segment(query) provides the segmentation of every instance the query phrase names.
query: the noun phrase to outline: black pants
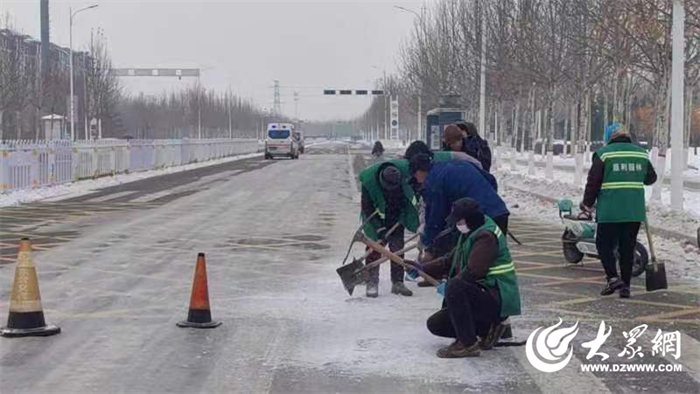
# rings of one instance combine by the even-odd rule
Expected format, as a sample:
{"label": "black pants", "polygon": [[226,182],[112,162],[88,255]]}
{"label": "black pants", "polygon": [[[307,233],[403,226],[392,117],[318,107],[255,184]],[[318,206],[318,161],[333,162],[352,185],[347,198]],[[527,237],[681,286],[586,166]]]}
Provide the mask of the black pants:
{"label": "black pants", "polygon": [[[390,234],[387,240],[389,249],[393,252],[403,249],[405,244],[404,239],[404,228],[400,226],[391,234]],[[392,283],[403,282],[404,278],[404,267],[391,261],[391,277]],[[370,280],[378,284],[379,278],[379,267],[370,270],[369,275]],[[368,264],[381,258],[381,254],[377,252],[372,252],[365,261]],[[399,254],[399,257],[403,258],[403,254]]]}
{"label": "black pants", "polygon": [[618,250],[621,278],[625,285],[629,287],[631,279],[634,256],[634,250],[640,225],[640,222],[626,222],[624,223],[601,223],[597,225],[596,238],[596,245],[600,258],[608,279],[618,276],[616,262],[615,250]]}
{"label": "black pants", "polygon": [[491,295],[488,289],[474,282],[469,282],[459,279],[452,279],[447,284],[445,301],[446,307],[432,315],[427,322],[428,330],[436,336],[458,339],[463,345],[471,345],[477,341],[477,335],[482,337],[486,336],[492,323],[500,320],[499,316],[500,306],[498,300]]}

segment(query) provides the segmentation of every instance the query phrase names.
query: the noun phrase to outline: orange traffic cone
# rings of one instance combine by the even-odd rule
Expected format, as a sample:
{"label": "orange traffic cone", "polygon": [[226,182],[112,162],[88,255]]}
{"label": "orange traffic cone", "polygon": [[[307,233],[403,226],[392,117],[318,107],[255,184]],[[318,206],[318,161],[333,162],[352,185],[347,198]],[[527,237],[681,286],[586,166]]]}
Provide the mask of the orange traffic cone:
{"label": "orange traffic cone", "polygon": [[7,327],[0,328],[0,335],[7,337],[42,336],[47,336],[60,333],[60,328],[53,325],[46,325],[42,307],[36,269],[32,261],[31,252],[31,241],[27,238],[22,238],[19,247],[17,263],[11,296]]}
{"label": "orange traffic cone", "polygon": [[209,300],[205,257],[204,253],[199,253],[197,260],[192,291],[187,321],[178,322],[176,326],[183,327],[206,328],[215,328],[223,323],[212,321]]}

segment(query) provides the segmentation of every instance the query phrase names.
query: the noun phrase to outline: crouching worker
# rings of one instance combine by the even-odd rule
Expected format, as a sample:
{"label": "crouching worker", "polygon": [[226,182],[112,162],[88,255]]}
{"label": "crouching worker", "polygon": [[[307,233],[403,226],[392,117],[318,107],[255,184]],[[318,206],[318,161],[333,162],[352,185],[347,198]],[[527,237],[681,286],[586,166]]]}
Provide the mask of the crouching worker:
{"label": "crouching worker", "polygon": [[461,235],[453,258],[448,281],[444,293],[443,308],[428,319],[427,326],[432,334],[443,337],[456,338],[452,344],[437,351],[437,356],[441,358],[457,358],[478,356],[481,350],[490,350],[502,335],[506,327],[502,322],[509,316],[521,314],[520,298],[515,270],[507,245],[505,235],[492,219],[484,215],[475,199],[463,198],[453,204],[452,212],[447,220],[448,226],[456,226]]}
{"label": "crouching worker", "polygon": [[[362,220],[367,222],[363,229],[366,236],[374,241],[379,241],[388,246],[391,251],[395,252],[404,248],[404,228],[415,233],[418,229],[419,222],[414,193],[408,183],[408,163],[404,160],[392,160],[370,166],[362,171],[359,176],[362,187],[361,202]],[[404,268],[392,261],[391,266],[392,293],[404,296],[412,296],[412,292],[404,285]],[[379,266],[370,270],[366,293],[367,297],[375,298],[378,296]],[[369,264],[381,258],[380,252],[372,252],[365,261]],[[390,230],[398,223],[398,227],[392,231]],[[377,210],[379,215],[371,216]]]}

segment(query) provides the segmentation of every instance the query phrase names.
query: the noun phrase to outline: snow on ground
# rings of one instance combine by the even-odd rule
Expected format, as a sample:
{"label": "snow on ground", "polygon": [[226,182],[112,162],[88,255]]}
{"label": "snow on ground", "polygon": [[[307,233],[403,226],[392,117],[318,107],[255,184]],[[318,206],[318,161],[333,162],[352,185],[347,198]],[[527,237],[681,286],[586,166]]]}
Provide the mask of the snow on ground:
{"label": "snow on ground", "polygon": [[[688,181],[700,182],[700,150],[696,154],[694,149],[690,149],[688,157],[688,164],[687,168],[684,172],[684,179]],[[567,156],[557,155],[553,157],[553,164],[556,166],[575,168],[574,158]],[[666,159],[665,174],[670,177],[671,174],[671,150],[669,149]],[[502,147],[501,150],[501,159],[509,164],[510,158],[510,152],[504,152]],[[518,152],[517,159],[522,161],[528,159],[528,152]],[[534,156],[537,162],[544,162],[546,157],[536,153]],[[584,168],[587,170],[590,166],[590,161],[588,160],[584,164]]]}
{"label": "snow on ground", "polygon": [[251,153],[253,154],[240,155],[214,160],[161,169],[131,173],[85,180],[45,187],[25,190],[21,190],[0,194],[0,207],[9,206],[49,199],[54,200],[65,199],[85,195],[100,189],[136,181],[157,176],[175,173],[210,166],[217,165],[239,160],[260,156],[263,153]]}
{"label": "snow on ground", "polygon": [[[528,177],[526,172],[512,172],[504,170],[498,170],[495,174],[498,178],[502,196],[513,214],[521,217],[534,219],[560,225],[561,221],[558,215],[558,209],[555,203],[539,197],[537,195],[558,199],[566,197],[578,204],[583,194],[583,188],[559,180],[547,181],[543,176],[539,175]],[[664,238],[656,234],[654,238],[654,245],[659,261],[666,261],[666,269],[670,276],[678,281],[700,281],[700,250],[686,240],[676,240]],[[667,229],[694,237],[700,222],[697,217],[689,214],[679,214],[656,204],[651,204],[649,211],[649,220],[652,226]],[[565,175],[573,175],[562,171],[554,171],[557,179]],[[645,233],[640,232],[640,241],[647,246]]]}

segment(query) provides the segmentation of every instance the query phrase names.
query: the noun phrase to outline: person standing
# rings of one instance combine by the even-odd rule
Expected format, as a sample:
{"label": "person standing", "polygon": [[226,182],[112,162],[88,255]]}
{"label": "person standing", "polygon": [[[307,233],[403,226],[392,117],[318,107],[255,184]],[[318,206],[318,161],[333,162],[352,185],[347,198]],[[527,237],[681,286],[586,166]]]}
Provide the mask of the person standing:
{"label": "person standing", "polygon": [[[419,221],[414,192],[408,184],[408,164],[406,160],[399,159],[376,164],[364,169],[359,175],[359,179],[362,186],[361,201],[361,217],[366,223],[363,229],[366,236],[374,241],[384,242],[393,253],[404,248],[404,228],[415,233],[418,229]],[[391,262],[392,293],[404,296],[412,296],[412,292],[404,285],[404,269],[401,265]],[[373,298],[378,297],[379,267],[375,267],[369,271],[370,278],[367,285],[366,296]],[[381,257],[380,253],[373,251],[365,260],[368,265]],[[398,223],[398,227],[392,231],[390,230]],[[372,216],[376,210],[378,215]]]}
{"label": "person standing", "polygon": [[[481,162],[484,170],[489,172],[492,164],[492,154],[487,141],[481,138],[475,125],[472,123],[460,120],[454,123],[461,132],[462,136],[461,149],[449,149],[452,150],[460,150],[477,159]],[[448,139],[446,135],[444,139]],[[455,144],[454,140],[451,144]],[[447,132],[447,127],[444,131]]]}
{"label": "person standing", "polygon": [[[613,123],[605,129],[606,145],[594,153],[586,184],[583,200],[580,205],[581,210],[590,213],[597,201],[596,219],[597,223],[596,238],[596,247],[606,274],[607,283],[600,294],[605,296],[613,294],[618,290],[620,298],[629,298],[635,245],[640,225],[646,218],[644,185],[652,185],[657,179],[656,173],[648,158],[646,150],[632,143],[630,134],[626,127],[618,123]],[[621,278],[618,275],[615,251],[618,250]]]}

